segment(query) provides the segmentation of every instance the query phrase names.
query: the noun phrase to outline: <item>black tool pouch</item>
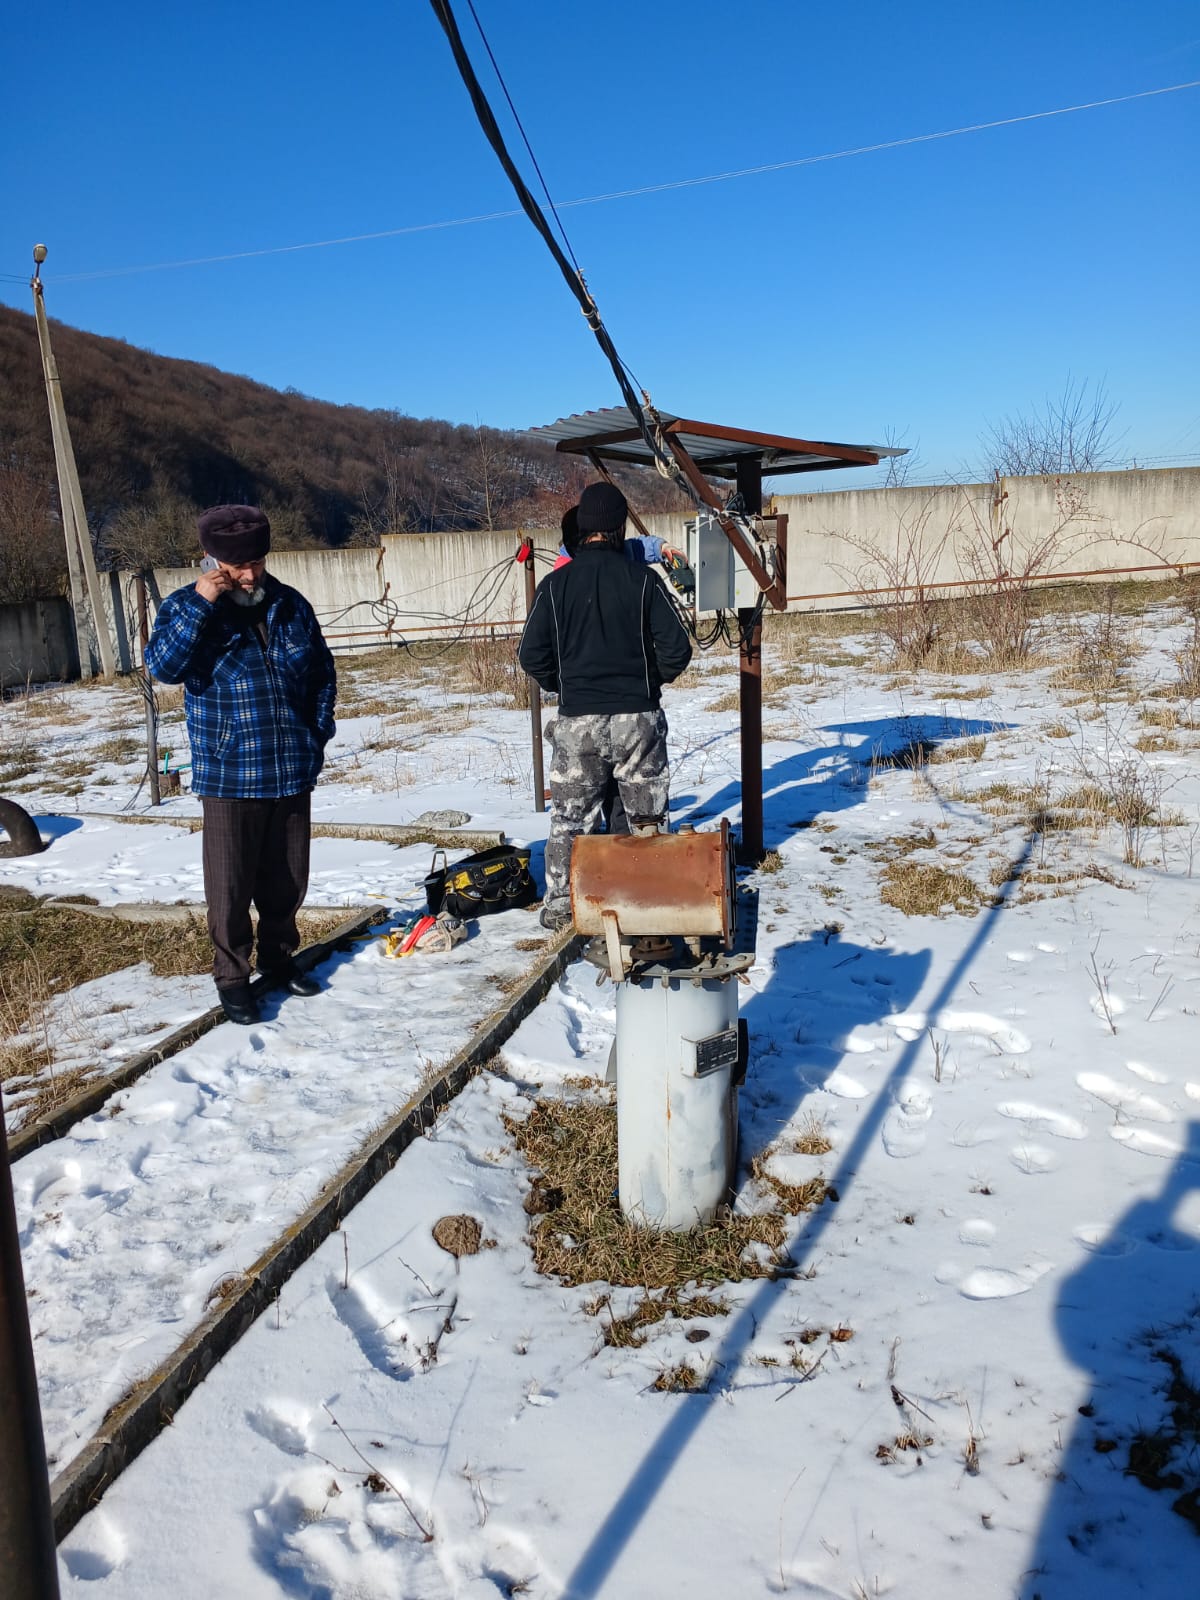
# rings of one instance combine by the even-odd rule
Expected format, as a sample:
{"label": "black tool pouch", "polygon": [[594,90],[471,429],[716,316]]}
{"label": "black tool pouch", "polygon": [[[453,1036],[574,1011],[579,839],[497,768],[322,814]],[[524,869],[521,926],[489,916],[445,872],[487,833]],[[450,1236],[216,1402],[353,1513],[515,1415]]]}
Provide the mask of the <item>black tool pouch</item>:
{"label": "black tool pouch", "polygon": [[537,897],[536,885],[529,870],[530,849],[506,845],[498,845],[466,857],[448,867],[444,850],[435,850],[430,872],[424,880],[427,904],[432,915],[444,911],[465,920],[532,903]]}

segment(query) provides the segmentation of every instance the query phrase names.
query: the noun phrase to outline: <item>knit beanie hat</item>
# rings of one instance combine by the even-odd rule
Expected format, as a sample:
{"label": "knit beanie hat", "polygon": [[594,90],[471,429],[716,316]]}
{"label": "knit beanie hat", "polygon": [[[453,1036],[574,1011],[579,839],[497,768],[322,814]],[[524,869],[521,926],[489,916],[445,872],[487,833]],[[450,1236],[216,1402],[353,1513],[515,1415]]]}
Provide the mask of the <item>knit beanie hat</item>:
{"label": "knit beanie hat", "polygon": [[622,528],[628,513],[627,500],[620,490],[608,482],[597,482],[585,487],[580,499],[577,514],[578,527],[582,536],[600,532],[612,532]]}
{"label": "knit beanie hat", "polygon": [[205,552],[219,561],[232,565],[241,565],[264,558],[270,549],[270,524],[265,514],[259,508],[243,505],[223,505],[204,510],[196,520],[201,545]]}

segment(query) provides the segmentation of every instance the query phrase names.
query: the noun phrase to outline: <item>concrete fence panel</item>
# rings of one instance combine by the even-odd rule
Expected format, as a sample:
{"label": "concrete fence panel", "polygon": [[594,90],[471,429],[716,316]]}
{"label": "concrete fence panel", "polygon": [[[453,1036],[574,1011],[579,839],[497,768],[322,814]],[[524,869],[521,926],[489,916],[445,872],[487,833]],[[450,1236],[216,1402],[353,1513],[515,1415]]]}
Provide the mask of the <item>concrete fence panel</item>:
{"label": "concrete fence panel", "polygon": [[79,664],[69,604],[64,598],[0,605],[0,690],[17,687],[29,682],[66,681],[79,677]]}

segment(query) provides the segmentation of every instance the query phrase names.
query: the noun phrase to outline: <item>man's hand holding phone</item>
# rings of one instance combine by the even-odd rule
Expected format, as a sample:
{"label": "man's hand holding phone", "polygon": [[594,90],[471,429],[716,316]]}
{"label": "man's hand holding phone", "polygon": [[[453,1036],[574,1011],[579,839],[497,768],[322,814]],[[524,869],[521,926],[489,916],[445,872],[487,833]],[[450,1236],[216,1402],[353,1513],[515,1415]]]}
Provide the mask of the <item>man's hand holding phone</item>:
{"label": "man's hand holding phone", "polygon": [[197,593],[209,603],[215,603],[221,595],[230,591],[234,586],[234,579],[212,556],[206,555],[200,565],[201,575],[196,584]]}

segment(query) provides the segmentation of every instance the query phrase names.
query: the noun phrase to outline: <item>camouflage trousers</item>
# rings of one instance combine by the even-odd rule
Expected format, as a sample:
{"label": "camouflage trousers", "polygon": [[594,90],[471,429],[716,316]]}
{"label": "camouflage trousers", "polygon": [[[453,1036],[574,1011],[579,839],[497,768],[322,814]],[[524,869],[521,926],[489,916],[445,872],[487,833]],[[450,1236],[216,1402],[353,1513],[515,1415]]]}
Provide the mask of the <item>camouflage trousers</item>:
{"label": "camouflage trousers", "polygon": [[569,873],[572,844],[577,836],[598,831],[609,778],[615,778],[628,818],[661,817],[667,810],[669,791],[666,716],[661,710],[608,715],[559,716],[555,724],[553,757],[550,773],[552,820],[545,855],[545,907],[548,911],[569,910]]}

